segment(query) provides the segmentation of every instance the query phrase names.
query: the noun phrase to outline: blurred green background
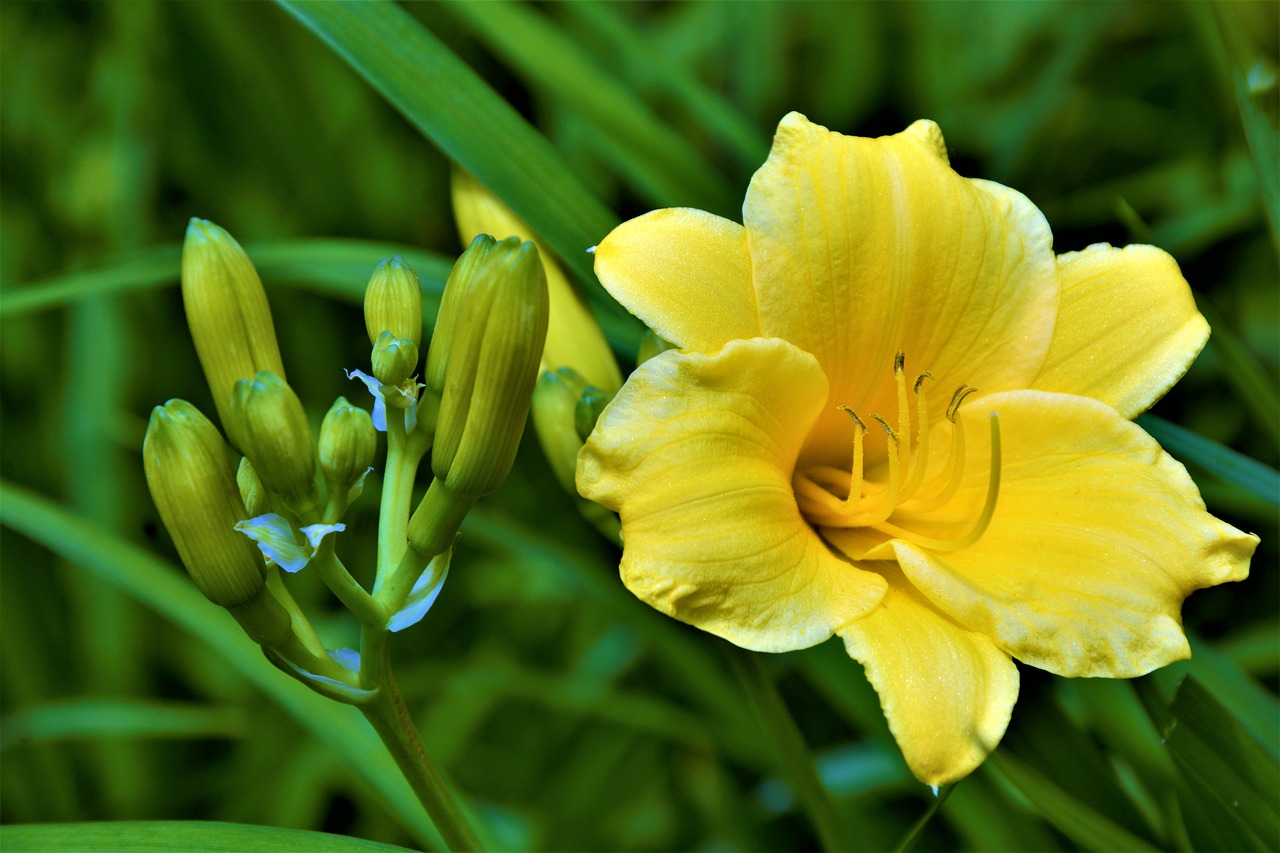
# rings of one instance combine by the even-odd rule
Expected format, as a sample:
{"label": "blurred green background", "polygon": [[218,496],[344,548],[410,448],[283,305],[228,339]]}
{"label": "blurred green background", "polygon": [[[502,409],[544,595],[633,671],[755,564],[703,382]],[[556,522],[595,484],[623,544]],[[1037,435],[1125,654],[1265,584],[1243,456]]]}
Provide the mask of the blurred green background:
{"label": "blurred green background", "polygon": [[[1277,553],[1280,336],[1276,3],[854,3],[414,4],[357,71],[284,8],[270,3],[6,2],[0,5],[0,398],[1,412],[0,819],[4,824],[96,820],[215,820],[323,830],[405,845],[432,844],[433,834],[360,721],[280,676],[184,578],[144,486],[139,449],[149,408],[177,395],[213,411],[186,329],[176,284],[180,241],[190,216],[213,219],[245,244],[265,278],[290,379],[317,422],[337,394],[368,403],[340,371],[369,358],[358,298],[375,262],[403,250],[435,291],[458,248],[448,201],[449,152],[471,168],[536,159],[522,140],[499,134],[479,148],[450,142],[448,120],[500,128],[490,101],[450,102],[451,85],[422,99],[445,118],[397,111],[366,78],[393,92],[396,69],[454,54],[541,134],[598,207],[577,218],[586,248],[614,222],[660,206],[691,205],[736,218],[749,176],[764,159],[775,122],[791,109],[844,134],[896,133],[917,117],[939,121],[959,172],[1015,186],[1045,211],[1060,252],[1099,242],[1153,242],[1175,255],[1215,333],[1207,350],[1144,425],[1191,469],[1212,512],[1263,537],[1248,581],[1193,594],[1183,613],[1196,658],[1132,682],[1063,680],[1026,668],[1011,731],[989,763],[959,786],[916,841],[919,849],[1269,849],[1278,845],[1280,616]],[[469,519],[453,575],[428,619],[395,639],[398,677],[432,755],[451,776],[499,849],[806,849],[816,844],[726,663],[722,642],[659,616],[622,589],[614,550],[581,521],[529,440],[506,487]],[[906,770],[863,675],[838,644],[766,659],[844,815],[867,850],[894,847],[934,799]],[[352,644],[355,626],[306,573],[294,586],[332,647]],[[376,487],[352,509],[349,553],[372,553]],[[582,280],[625,359],[637,331]],[[431,56],[401,44],[425,28],[436,38]],[[1179,681],[1189,673],[1207,692],[1186,688],[1171,707]],[[1176,718],[1184,737],[1164,743],[1164,727]]]}

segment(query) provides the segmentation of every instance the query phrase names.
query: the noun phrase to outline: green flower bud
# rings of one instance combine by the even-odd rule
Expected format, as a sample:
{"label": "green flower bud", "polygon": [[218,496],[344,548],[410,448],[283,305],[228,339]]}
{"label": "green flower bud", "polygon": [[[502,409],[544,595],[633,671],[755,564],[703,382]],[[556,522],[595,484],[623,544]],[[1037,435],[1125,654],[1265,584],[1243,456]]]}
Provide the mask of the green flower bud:
{"label": "green flower bud", "polygon": [[315,461],[309,425],[300,400],[282,378],[268,371],[261,371],[252,379],[241,379],[236,383],[231,400],[230,415],[234,433],[266,488],[284,497],[291,506],[300,508],[314,505],[316,498],[314,475]]}
{"label": "green flower bud", "polygon": [[603,407],[612,398],[608,393],[588,384],[584,377],[566,366],[551,372],[542,372],[533,391],[531,414],[540,445],[558,483],[574,499],[580,514],[613,541],[618,542],[620,527],[617,515],[600,505],[579,496],[575,480],[578,455],[585,441],[583,426],[589,432]]}
{"label": "green flower bud", "polygon": [[611,400],[613,396],[593,386],[587,386],[577,401],[574,414],[576,431],[581,441],[585,443],[593,430],[600,415]]}
{"label": "green flower bud", "polygon": [[270,512],[270,500],[266,490],[248,458],[242,457],[236,475],[236,480],[242,500],[250,518],[256,517]]}
{"label": "green flower bud", "polygon": [[558,483],[570,494],[576,494],[575,475],[577,456],[584,443],[576,427],[576,412],[579,399],[588,387],[586,380],[572,368],[562,367],[553,372],[543,372],[539,375],[532,395],[531,414],[540,445]]}
{"label": "green flower bud", "polygon": [[465,275],[450,278],[441,308],[437,338],[431,342],[428,376],[438,382],[439,370],[433,377],[430,365],[438,344],[447,345],[433,455],[433,472],[453,494],[479,496],[493,491],[507,478],[525,424],[548,323],[548,298],[544,272],[535,247],[514,237],[491,245],[478,264],[465,257],[459,261]]}
{"label": "green flower bud", "polygon": [[226,608],[240,607],[256,599],[265,590],[263,566],[253,543],[234,529],[235,524],[249,517],[232,474],[225,443],[213,424],[188,402],[175,399],[153,409],[147,428],[143,451],[146,479],[156,506],[186,568],[200,591],[212,602]]}
{"label": "green flower bud", "polygon": [[418,411],[436,412],[432,467],[436,478],[411,518],[407,530],[409,543],[420,557],[435,557],[451,547],[459,525],[476,498],[497,489],[510,471],[528,413],[548,321],[548,301],[545,276],[534,245],[512,238],[499,242],[484,234],[476,238],[455,264],[447,283],[428,355],[425,375],[426,389]]}
{"label": "green flower bud", "polygon": [[646,330],[642,336],[639,344],[636,362],[638,366],[664,351],[678,348],[659,336],[651,330]]}
{"label": "green flower bud", "polygon": [[332,494],[346,495],[347,490],[362,478],[372,463],[377,447],[377,434],[370,415],[367,411],[349,404],[345,398],[339,397],[327,413],[321,426],[318,444],[318,457],[321,470]]}
{"label": "green flower bud", "polygon": [[[208,221],[192,218],[186,232],[182,257],[181,286],[187,322],[221,422],[229,429],[230,400],[236,382],[266,369],[283,378],[284,372],[267,299],[257,272],[241,247],[225,230]],[[238,438],[232,434],[232,442],[238,444]]]}
{"label": "green flower bud", "polygon": [[365,292],[364,307],[366,327],[371,344],[376,344],[381,333],[388,330],[394,338],[407,340],[417,347],[421,344],[422,322],[422,299],[419,279],[415,272],[398,254],[388,260],[383,260],[376,267],[369,281]]}
{"label": "green flower bud", "polygon": [[608,392],[615,392],[621,387],[622,378],[615,359],[601,328],[585,302],[535,233],[485,186],[460,167],[454,167],[452,182],[452,198],[455,220],[464,244],[478,234],[511,235],[533,242],[537,248],[547,279],[549,312],[548,329],[540,370],[550,371],[563,367],[570,367],[592,384]]}
{"label": "green flower bud", "polygon": [[373,375],[384,385],[402,386],[415,372],[418,364],[419,352],[417,345],[412,340],[397,338],[389,331],[384,331],[378,337],[374,345],[371,358]]}

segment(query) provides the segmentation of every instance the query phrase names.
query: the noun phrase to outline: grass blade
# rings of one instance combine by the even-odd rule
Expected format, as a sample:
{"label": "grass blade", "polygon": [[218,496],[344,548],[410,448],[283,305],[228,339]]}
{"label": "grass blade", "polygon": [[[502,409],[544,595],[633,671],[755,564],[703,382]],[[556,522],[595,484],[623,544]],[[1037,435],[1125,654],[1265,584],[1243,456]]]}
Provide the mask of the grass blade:
{"label": "grass blade", "polygon": [[381,795],[387,807],[421,840],[439,848],[440,838],[381,742],[355,709],[326,700],[276,671],[228,615],[206,601],[180,571],[144,551],[73,516],[43,497],[5,482],[0,487],[0,523],[50,549],[73,564],[108,583],[178,625],[211,648],[218,657],[286,711],[315,738],[325,743],[348,769]]}
{"label": "grass blade", "polygon": [[1105,853],[1122,850],[1132,853],[1154,853],[1157,849],[1082,803],[1013,755],[1007,750],[998,750],[987,759],[988,766],[1020,791],[1054,827],[1085,849]]}
{"label": "grass blade", "polygon": [[545,139],[479,77],[404,9],[389,0],[338,0],[322,3],[276,0],[285,9],[337,53],[448,157],[461,165],[496,194],[548,244],[577,275],[599,312],[626,316],[595,281],[587,248],[598,243],[619,221],[577,177]]}
{"label": "grass blade", "polygon": [[405,848],[339,835],[310,831],[240,824],[185,821],[123,821],[119,822],[15,825],[0,827],[0,847],[9,853],[34,853],[38,851],[57,851],[61,853],[109,853],[126,849],[137,853],[167,853],[174,850],[199,851],[233,851],[237,853],[287,853],[304,850],[320,853],[404,853]]}
{"label": "grass blade", "polygon": [[1230,483],[1234,484],[1263,499],[1273,506],[1280,506],[1280,472],[1244,455],[1171,422],[1148,413],[1138,417],[1136,422],[1151,435],[1174,456],[1185,462],[1198,466]]}
{"label": "grass blade", "polygon": [[104,738],[187,738],[238,737],[243,733],[247,720],[241,709],[233,707],[218,707],[188,702],[164,702],[105,697],[81,699],[26,708],[4,718],[0,736],[0,751],[23,743]]}
{"label": "grass blade", "polygon": [[1280,849],[1280,815],[1276,803],[1276,792],[1280,790],[1280,760],[1275,753],[1254,737],[1203,687],[1193,678],[1187,678],[1179,688],[1171,709],[1175,718],[1166,731],[1166,746],[1183,771],[1199,782],[1203,790],[1224,812],[1245,825],[1263,841],[1267,849]]}
{"label": "grass blade", "polygon": [[599,144],[609,140],[618,148],[618,161],[637,189],[646,188],[648,201],[656,206],[689,206],[705,208],[722,215],[733,215],[741,206],[740,197],[727,191],[717,172],[692,145],[665,125],[632,91],[622,85],[552,21],[524,4],[500,0],[479,4],[464,1],[448,3],[450,10],[472,33],[521,74],[557,100],[564,102],[589,120]]}

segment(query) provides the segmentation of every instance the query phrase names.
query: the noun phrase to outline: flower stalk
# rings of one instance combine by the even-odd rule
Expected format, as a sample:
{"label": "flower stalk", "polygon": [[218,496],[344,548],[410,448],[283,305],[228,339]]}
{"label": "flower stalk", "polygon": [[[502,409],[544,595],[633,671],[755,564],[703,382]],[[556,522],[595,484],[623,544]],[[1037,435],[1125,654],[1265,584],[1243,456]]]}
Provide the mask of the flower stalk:
{"label": "flower stalk", "polygon": [[[157,507],[193,580],[210,601],[228,610],[277,668],[327,698],[357,707],[375,729],[451,850],[480,850],[479,838],[442,775],[427,755],[390,671],[390,635],[421,620],[442,590],[461,523],[477,499],[495,490],[507,477],[523,430],[548,323],[547,284],[535,246],[515,239],[478,238],[460,260],[450,278],[423,372],[427,384],[418,382],[422,318],[420,284],[414,271],[398,257],[377,266],[367,288],[365,308],[372,374],[350,370],[375,396],[372,414],[339,398],[329,409],[314,444],[305,406],[285,381],[265,294],[249,259],[230,236],[213,224],[193,219],[184,253],[183,283],[191,330],[225,429],[243,456],[237,471],[225,440],[212,423],[187,402],[171,401],[153,412],[144,450],[147,478]],[[365,476],[375,468],[378,431],[387,433],[374,582],[368,590],[347,569],[338,553],[347,508],[362,494]],[[284,576],[310,567],[361,625],[360,649],[326,649],[288,589]],[[412,504],[420,463],[429,457],[434,478],[416,511]]]}

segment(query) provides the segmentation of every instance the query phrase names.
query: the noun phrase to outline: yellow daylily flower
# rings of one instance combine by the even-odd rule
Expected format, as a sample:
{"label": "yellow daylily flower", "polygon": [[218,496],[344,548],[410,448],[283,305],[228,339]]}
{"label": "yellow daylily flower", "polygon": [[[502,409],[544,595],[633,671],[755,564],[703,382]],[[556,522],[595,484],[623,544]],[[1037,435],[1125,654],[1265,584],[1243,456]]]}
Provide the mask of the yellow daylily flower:
{"label": "yellow daylily flower", "polygon": [[1209,332],[1173,259],[1156,248],[1097,245],[1055,258],[1048,225],[1029,199],[1010,189],[953,172],[937,125],[921,120],[898,135],[874,139],[842,137],[792,112],[778,126],[770,157],[750,182],[741,225],[695,209],[658,210],[618,226],[596,249],[596,271],[608,292],[676,347],[641,364],[603,414],[580,455],[576,480],[583,495],[621,513],[624,543],[620,574],[630,590],[660,611],[753,650],[779,652],[812,646],[838,634],[879,693],[889,724],[914,775],[933,786],[960,779],[979,765],[1004,734],[1019,687],[1014,659],[1065,676],[1133,677],[1190,655],[1180,622],[1181,601],[1193,590],[1245,577],[1257,539],[1209,515],[1186,470],[1130,421],[1184,374]]}

